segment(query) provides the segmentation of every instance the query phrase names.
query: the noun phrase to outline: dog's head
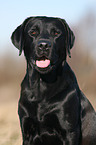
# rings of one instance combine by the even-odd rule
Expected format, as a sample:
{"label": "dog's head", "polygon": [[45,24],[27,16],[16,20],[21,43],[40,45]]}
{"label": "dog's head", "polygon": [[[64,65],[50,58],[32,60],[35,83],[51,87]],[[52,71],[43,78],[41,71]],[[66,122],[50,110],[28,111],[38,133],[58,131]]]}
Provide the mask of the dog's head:
{"label": "dog's head", "polygon": [[66,59],[67,54],[68,54],[70,58],[70,49],[73,47],[74,41],[75,38],[73,33],[69,27],[65,20],[59,18],[45,17],[29,17],[31,18],[27,18],[13,33],[11,37],[13,43],[19,50],[19,55],[21,55],[23,49],[28,64],[29,63],[31,64],[29,65],[34,65],[35,68],[41,73],[46,73],[52,70],[52,68],[53,68],[59,65]]}

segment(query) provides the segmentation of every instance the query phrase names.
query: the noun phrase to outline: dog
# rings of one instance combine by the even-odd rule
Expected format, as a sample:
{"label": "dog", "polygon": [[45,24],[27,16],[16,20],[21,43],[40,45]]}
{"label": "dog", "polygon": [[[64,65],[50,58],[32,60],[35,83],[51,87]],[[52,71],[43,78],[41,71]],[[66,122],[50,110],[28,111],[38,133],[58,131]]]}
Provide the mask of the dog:
{"label": "dog", "polygon": [[42,17],[38,16],[36,17],[29,17],[19,26],[16,29],[12,34],[11,39],[15,47],[19,49],[19,54],[20,56],[23,50],[26,59],[27,67],[26,74],[21,84],[21,96],[19,100],[18,107],[18,112],[20,120],[21,132],[22,130],[23,145],[96,145],[96,114],[92,106],[88,100],[82,92],[79,87],[74,73],[68,64],[66,60],[67,55],[71,57],[70,51],[74,44],[75,37],[72,31],[64,19],[51,17]]}

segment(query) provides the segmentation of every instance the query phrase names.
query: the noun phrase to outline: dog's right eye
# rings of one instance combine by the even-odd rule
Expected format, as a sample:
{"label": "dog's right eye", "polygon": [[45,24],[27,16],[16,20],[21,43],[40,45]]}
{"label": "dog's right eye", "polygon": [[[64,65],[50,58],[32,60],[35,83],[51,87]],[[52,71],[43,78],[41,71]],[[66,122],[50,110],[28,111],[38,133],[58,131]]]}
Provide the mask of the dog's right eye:
{"label": "dog's right eye", "polygon": [[38,32],[34,31],[30,33],[33,35],[36,35],[37,33]]}
{"label": "dog's right eye", "polygon": [[32,37],[33,36],[35,36],[33,37],[38,36],[39,32],[38,30],[31,30],[27,33]]}

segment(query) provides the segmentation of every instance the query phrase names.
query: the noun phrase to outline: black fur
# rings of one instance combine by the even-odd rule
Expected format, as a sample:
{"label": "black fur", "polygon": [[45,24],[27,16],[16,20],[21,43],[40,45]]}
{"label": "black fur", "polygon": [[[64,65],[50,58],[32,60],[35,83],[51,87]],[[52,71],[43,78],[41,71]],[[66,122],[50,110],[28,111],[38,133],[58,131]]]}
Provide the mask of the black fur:
{"label": "black fur", "polygon": [[[19,50],[20,56],[23,50],[26,58],[27,64],[27,71],[24,79],[21,85],[21,96],[19,101],[18,110],[23,139],[23,145],[96,145],[96,114],[93,108],[87,99],[81,91],[78,86],[77,81],[73,72],[67,63],[66,60],[67,53],[70,58],[70,50],[73,46],[75,37],[73,33],[65,21],[65,20],[59,18],[45,17],[30,17],[23,22],[23,24],[18,27],[13,33],[11,38],[13,43]],[[50,60],[50,66],[43,68],[37,66],[36,61],[39,60],[43,60],[45,59]]]}

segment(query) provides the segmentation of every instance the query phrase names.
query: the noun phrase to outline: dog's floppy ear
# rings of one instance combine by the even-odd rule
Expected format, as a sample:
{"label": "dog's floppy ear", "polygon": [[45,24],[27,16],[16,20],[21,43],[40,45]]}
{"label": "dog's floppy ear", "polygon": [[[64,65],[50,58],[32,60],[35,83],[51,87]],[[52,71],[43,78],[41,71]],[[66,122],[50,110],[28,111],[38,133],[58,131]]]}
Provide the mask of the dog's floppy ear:
{"label": "dog's floppy ear", "polygon": [[19,49],[19,57],[21,55],[24,45],[24,29],[26,24],[31,17],[29,18],[28,18],[19,26],[18,26],[12,34],[11,38],[12,42],[13,43],[15,47]]}
{"label": "dog's floppy ear", "polygon": [[69,57],[71,57],[70,49],[73,47],[75,38],[74,34],[64,19],[59,19],[62,23],[66,32],[66,37],[67,35],[66,40],[66,51]]}

